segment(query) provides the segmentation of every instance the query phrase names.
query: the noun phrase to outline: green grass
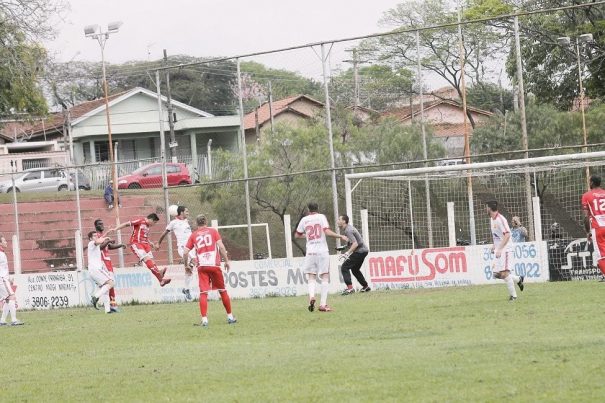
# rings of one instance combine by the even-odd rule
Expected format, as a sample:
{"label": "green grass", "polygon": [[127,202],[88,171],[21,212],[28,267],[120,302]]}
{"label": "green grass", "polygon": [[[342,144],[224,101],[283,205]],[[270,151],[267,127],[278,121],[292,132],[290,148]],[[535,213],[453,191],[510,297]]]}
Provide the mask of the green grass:
{"label": "green grass", "polygon": [[305,297],[238,300],[232,304],[240,323],[228,327],[220,302],[210,302],[209,329],[192,326],[199,321],[197,303],[126,306],[119,315],[105,315],[91,309],[75,309],[46,312],[21,312],[19,318],[27,322],[26,326],[0,328],[2,401],[319,401],[597,401],[605,396],[604,376],[605,332],[602,305],[605,284],[594,282],[565,283],[529,284],[516,303],[508,303],[505,285],[442,289],[374,292],[347,296],[329,296],[334,313],[307,312]]}

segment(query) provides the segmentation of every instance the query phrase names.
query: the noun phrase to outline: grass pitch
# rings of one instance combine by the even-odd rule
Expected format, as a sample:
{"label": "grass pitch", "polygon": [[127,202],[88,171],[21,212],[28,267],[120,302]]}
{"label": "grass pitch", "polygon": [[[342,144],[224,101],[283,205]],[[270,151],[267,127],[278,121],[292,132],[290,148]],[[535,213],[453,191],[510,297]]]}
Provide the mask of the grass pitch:
{"label": "grass pitch", "polygon": [[602,306],[605,284],[593,282],[528,284],[517,302],[509,304],[505,285],[440,289],[374,292],[347,296],[330,296],[331,313],[307,312],[305,297],[239,300],[232,303],[239,324],[228,326],[220,302],[210,302],[210,328],[192,326],[199,321],[197,303],[123,307],[121,314],[105,315],[91,308],[19,313],[26,326],[0,328],[0,384],[2,401],[393,401],[597,401],[605,397],[605,324]]}

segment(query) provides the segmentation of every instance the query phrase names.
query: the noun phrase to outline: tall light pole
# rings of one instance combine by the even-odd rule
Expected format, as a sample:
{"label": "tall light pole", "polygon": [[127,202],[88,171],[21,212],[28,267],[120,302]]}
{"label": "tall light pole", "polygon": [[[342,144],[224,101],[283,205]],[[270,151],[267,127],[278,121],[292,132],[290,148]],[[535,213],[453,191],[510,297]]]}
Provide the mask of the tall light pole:
{"label": "tall light pole", "polygon": [[[116,167],[114,157],[112,136],[108,97],[108,86],[106,76],[106,71],[104,53],[106,43],[110,35],[118,32],[123,23],[120,21],[109,23],[105,32],[99,25],[89,25],[84,28],[85,36],[97,40],[100,46],[101,52],[102,70],[106,117],[107,124],[109,157],[111,173],[111,177],[113,182],[112,190],[113,190],[114,209],[116,217],[116,225],[120,224],[119,207],[119,201],[117,189],[118,185]],[[124,267],[124,261],[122,249],[119,249],[119,256],[120,266]],[[118,242],[121,242],[121,232],[117,231]]]}
{"label": "tall light pole", "polygon": [[[583,153],[587,153],[587,132],[585,114],[585,93],[583,84],[581,59],[580,50],[580,43],[589,43],[593,41],[593,35],[589,33],[587,34],[581,34],[575,38],[575,47],[578,71],[580,98],[580,108],[582,120],[583,140]],[[570,46],[571,42],[571,37],[558,37],[557,42],[561,45],[566,46]],[[589,187],[590,170],[588,166],[586,166],[586,182]]]}

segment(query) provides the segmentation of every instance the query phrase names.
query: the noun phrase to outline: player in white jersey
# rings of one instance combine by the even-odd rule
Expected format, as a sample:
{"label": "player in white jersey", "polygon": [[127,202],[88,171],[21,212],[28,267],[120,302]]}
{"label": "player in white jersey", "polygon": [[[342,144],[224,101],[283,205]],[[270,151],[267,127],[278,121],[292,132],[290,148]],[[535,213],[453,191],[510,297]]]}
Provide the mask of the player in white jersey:
{"label": "player in white jersey", "polygon": [[106,313],[113,313],[116,311],[111,309],[111,305],[109,296],[109,292],[114,286],[114,277],[112,272],[108,271],[104,264],[102,259],[101,250],[111,243],[111,239],[107,237],[98,237],[96,231],[91,231],[88,235],[89,242],[87,249],[89,275],[100,288],[92,294],[91,301],[94,308],[98,309],[97,304],[102,298]]}
{"label": "player in white jersey", "polygon": [[[160,237],[154,249],[158,250],[163,240],[169,232],[173,232],[176,238],[177,244],[177,251],[180,257],[183,258],[184,250],[186,244],[192,232],[190,224],[188,220],[189,210],[184,206],[177,206],[177,217],[170,221],[165,230]],[[192,277],[192,267],[195,267],[195,259],[196,257],[194,251],[190,251],[190,262],[194,265],[185,265],[185,276],[184,287],[182,291],[186,299],[190,301],[193,299],[190,292],[190,289]]]}
{"label": "player in white jersey", "polygon": [[16,298],[11,284],[9,278],[9,274],[8,259],[5,250],[8,246],[8,242],[4,236],[0,234],[0,302],[3,302],[1,318],[0,319],[0,326],[8,326],[6,319],[10,311],[11,321],[10,325],[13,326],[23,325],[24,323],[18,320],[16,316]]}
{"label": "player in white jersey", "polygon": [[307,274],[309,297],[309,304],[308,308],[310,312],[314,311],[315,303],[315,289],[317,276],[319,276],[321,285],[320,302],[319,311],[324,312],[329,312],[332,310],[327,304],[327,298],[329,286],[329,250],[326,239],[326,235],[335,238],[340,238],[340,235],[332,231],[329,227],[328,221],[325,215],[318,213],[318,207],[317,203],[312,202],[308,204],[309,214],[302,218],[299,223],[295,235],[296,238],[306,238],[306,253],[303,265],[303,272]]}
{"label": "player in white jersey", "polygon": [[510,240],[511,238],[511,233],[509,225],[505,217],[498,212],[498,205],[497,201],[490,201],[486,203],[486,209],[490,217],[490,223],[493,240],[493,245],[490,251],[495,254],[495,261],[492,269],[494,278],[505,280],[510,295],[509,300],[513,301],[517,299],[515,284],[516,282],[522,292],[524,288],[524,276],[516,276],[511,269],[512,248]]}

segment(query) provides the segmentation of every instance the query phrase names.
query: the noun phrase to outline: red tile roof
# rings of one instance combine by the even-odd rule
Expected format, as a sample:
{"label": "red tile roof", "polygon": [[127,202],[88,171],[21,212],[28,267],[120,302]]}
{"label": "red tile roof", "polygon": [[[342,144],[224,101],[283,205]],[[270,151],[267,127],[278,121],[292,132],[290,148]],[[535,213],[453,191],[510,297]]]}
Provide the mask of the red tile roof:
{"label": "red tile roof", "polygon": [[[279,114],[289,110],[304,116],[311,118],[314,115],[310,115],[305,111],[301,110],[292,105],[298,100],[302,99],[315,104],[323,108],[323,103],[305,95],[296,95],[273,102],[272,107],[273,118]],[[269,103],[267,102],[258,107],[258,117],[259,127],[270,121],[270,114]],[[256,112],[252,111],[244,116],[244,130],[253,129],[256,127]]]}
{"label": "red tile roof", "polygon": [[[410,107],[409,105],[402,107],[393,109],[383,113],[383,117],[391,117],[401,121],[405,121],[420,113],[420,104],[414,104]],[[424,103],[424,109],[425,111],[443,104],[450,105],[462,109],[461,103],[450,100],[437,100]],[[493,116],[492,112],[469,106],[466,107],[469,111],[487,116]]]}
{"label": "red tile roof", "polygon": [[[17,132],[17,137],[30,136],[34,136],[57,131],[61,132],[63,127],[65,117],[62,111],[57,113],[53,113],[44,118],[40,118],[32,121],[14,121],[1,123],[0,132],[3,136],[14,140],[14,133]],[[104,105],[106,99],[103,98],[81,103],[70,108],[70,113],[72,121]],[[123,95],[131,90],[113,94],[108,97],[109,102]]]}

